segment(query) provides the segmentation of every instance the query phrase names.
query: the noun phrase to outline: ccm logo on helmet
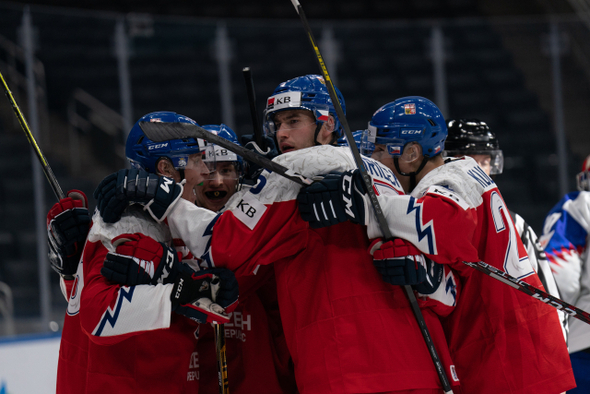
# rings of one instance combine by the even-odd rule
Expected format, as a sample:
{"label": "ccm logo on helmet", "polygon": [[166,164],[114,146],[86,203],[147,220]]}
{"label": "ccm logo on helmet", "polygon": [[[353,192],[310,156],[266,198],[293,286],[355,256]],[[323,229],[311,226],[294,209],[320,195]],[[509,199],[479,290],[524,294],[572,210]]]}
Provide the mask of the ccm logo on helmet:
{"label": "ccm logo on helmet", "polygon": [[413,135],[420,134],[422,133],[422,129],[411,129],[409,130],[401,130],[401,135]]}
{"label": "ccm logo on helmet", "polygon": [[157,144],[148,146],[148,150],[152,150],[166,147],[168,144],[169,143],[165,143],[161,144]]}

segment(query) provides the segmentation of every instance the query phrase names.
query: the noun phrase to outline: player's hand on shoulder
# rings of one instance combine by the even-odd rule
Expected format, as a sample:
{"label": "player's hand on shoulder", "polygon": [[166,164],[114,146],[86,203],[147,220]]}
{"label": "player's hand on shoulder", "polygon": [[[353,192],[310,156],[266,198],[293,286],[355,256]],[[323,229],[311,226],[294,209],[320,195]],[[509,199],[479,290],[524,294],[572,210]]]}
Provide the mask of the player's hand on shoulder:
{"label": "player's hand on shoulder", "polygon": [[431,294],[435,292],[442,281],[443,271],[442,265],[436,263],[426,257],[412,244],[408,241],[397,238],[386,242],[380,239],[374,240],[370,246],[369,251],[373,257],[373,262],[375,267],[382,277],[383,281],[390,284],[403,286],[408,285],[413,286],[415,290],[422,294]]}
{"label": "player's hand on shoulder", "polygon": [[[244,147],[270,160],[279,155],[274,139],[268,136],[263,136],[263,146],[261,147],[256,144],[254,134],[248,134],[241,137],[241,142]],[[244,180],[248,183],[255,184],[259,174],[262,170],[261,166],[253,162],[246,160],[245,173]]]}
{"label": "player's hand on shoulder", "polygon": [[181,269],[181,263],[178,254],[174,248],[168,246],[140,233],[133,234],[123,234],[113,238],[112,243],[115,248],[115,252],[108,253],[101,269],[101,274],[107,279],[122,285],[131,286],[146,284],[155,285],[159,283],[174,283]]}
{"label": "player's hand on shoulder", "polygon": [[97,203],[97,207],[103,220],[107,223],[116,223],[130,203],[141,203],[154,219],[159,222],[163,221],[173,206],[181,197],[183,189],[182,185],[175,183],[173,179],[149,173],[140,169],[123,169],[106,177],[98,186],[94,193]]}
{"label": "player's hand on shoulder", "polygon": [[311,228],[322,228],[349,220],[355,223],[365,225],[369,214],[370,202],[366,193],[364,183],[359,170],[343,172],[331,172],[309,186],[302,188],[297,198],[299,209],[302,219],[310,223]]}
{"label": "player's hand on shoulder", "polygon": [[71,279],[76,272],[79,261],[81,257],[86,238],[89,231],[91,219],[88,210],[88,200],[86,196],[82,191],[76,190],[71,190],[67,193],[67,197],[62,199],[50,209],[47,216],[48,247],[48,257],[51,264],[52,268],[66,279]]}
{"label": "player's hand on shoulder", "polygon": [[237,281],[232,271],[222,268],[215,268],[195,271],[184,264],[182,271],[176,280],[171,294],[172,310],[200,323],[228,323],[230,314],[234,310],[238,303],[239,290]]}

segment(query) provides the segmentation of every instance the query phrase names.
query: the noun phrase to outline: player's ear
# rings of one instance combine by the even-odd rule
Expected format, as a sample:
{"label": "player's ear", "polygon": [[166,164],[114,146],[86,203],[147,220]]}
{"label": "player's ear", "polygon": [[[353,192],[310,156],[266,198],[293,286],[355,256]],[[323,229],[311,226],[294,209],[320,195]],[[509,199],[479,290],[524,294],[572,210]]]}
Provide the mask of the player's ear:
{"label": "player's ear", "polygon": [[158,161],[156,167],[158,175],[169,176],[167,177],[175,178],[177,174],[176,170],[169,159],[166,158],[162,158],[162,159]]}
{"label": "player's ear", "polygon": [[409,142],[404,148],[403,154],[402,154],[400,159],[405,162],[410,163],[417,161],[421,156],[422,154],[422,148],[419,144],[414,142]]}
{"label": "player's ear", "polygon": [[333,137],[332,134],[334,132],[335,126],[335,118],[330,115],[328,118],[328,120],[324,122],[317,139],[322,144],[330,143]]}

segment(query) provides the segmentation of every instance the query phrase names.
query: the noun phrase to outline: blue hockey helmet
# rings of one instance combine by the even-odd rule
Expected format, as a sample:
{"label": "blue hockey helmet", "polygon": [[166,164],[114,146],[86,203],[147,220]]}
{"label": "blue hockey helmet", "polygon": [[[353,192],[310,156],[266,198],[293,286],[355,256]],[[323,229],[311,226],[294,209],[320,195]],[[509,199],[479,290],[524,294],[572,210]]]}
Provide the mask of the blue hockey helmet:
{"label": "blue hockey helmet", "polygon": [[[333,115],[335,122],[335,126],[334,131],[339,139],[343,135],[342,128],[337,116],[335,109],[323,77],[319,75],[310,74],[292,79],[282,83],[276,88],[268,99],[263,116],[263,126],[265,134],[272,136],[277,132],[274,122],[274,115],[278,112],[286,110],[301,109],[311,111],[316,120],[316,124],[320,126],[328,119],[329,115]],[[345,115],[346,114],[345,101],[340,91],[334,86],[339,101]]]}
{"label": "blue hockey helmet", "polygon": [[[204,161],[208,164],[212,162],[233,162],[236,168],[236,172],[240,177],[243,173],[243,161],[241,157],[232,151],[218,145],[213,144],[213,150],[208,150]],[[234,131],[231,128],[224,124],[216,125],[212,124],[210,125],[203,125],[202,128],[237,145],[241,146]]]}
{"label": "blue hockey helmet", "polygon": [[205,152],[206,148],[206,142],[200,138],[196,139],[191,137],[158,142],[153,141],[148,138],[139,125],[140,122],[188,123],[199,126],[195,121],[187,117],[174,112],[164,111],[150,113],[144,116],[137,121],[129,133],[126,144],[126,156],[133,168],[143,169],[151,173],[157,173],[157,163],[162,158],[169,158],[176,169],[183,169],[187,165],[189,156],[196,153]]}
{"label": "blue hockey helmet", "polygon": [[[358,148],[360,149],[362,136],[364,132],[364,130],[359,130],[352,132],[353,138]],[[347,147],[349,146],[348,141],[345,135],[344,135],[338,139],[337,144],[339,146]]]}
{"label": "blue hockey helmet", "polygon": [[373,115],[367,130],[367,144],[382,144],[387,146],[388,153],[395,158],[401,157],[406,143],[415,142],[422,146],[423,156],[431,158],[441,153],[444,148],[444,143],[447,136],[447,129],[443,115],[435,104],[426,98],[415,96],[407,96],[381,106]]}

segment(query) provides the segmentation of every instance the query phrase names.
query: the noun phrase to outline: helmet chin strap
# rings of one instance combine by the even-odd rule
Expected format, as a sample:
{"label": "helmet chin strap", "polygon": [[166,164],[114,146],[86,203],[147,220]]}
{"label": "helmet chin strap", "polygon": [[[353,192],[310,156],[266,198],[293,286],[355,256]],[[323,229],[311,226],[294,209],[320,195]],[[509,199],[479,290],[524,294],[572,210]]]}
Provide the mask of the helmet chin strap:
{"label": "helmet chin strap", "polygon": [[428,157],[424,156],[422,161],[419,167],[416,171],[409,173],[405,173],[400,170],[399,163],[399,158],[395,157],[393,159],[395,167],[398,173],[403,176],[409,176],[410,178],[410,183],[409,192],[411,193],[416,186],[417,184],[416,180],[416,176],[424,167],[429,159]]}
{"label": "helmet chin strap", "polygon": [[322,144],[318,142],[317,138],[321,129],[323,125],[323,122],[316,122],[316,128],[314,134],[314,140],[315,146],[319,146],[322,145]]}

